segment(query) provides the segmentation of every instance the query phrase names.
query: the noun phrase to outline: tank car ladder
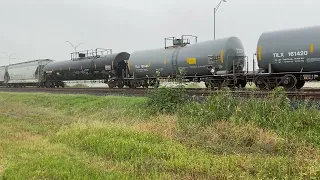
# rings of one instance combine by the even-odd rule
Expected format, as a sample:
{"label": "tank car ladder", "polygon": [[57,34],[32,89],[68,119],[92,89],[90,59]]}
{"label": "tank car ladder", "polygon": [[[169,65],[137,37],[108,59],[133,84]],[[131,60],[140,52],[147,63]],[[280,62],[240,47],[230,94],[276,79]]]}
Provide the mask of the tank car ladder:
{"label": "tank car ladder", "polygon": [[175,48],[172,54],[172,78],[176,78],[176,77],[178,73],[178,62],[177,64],[178,59],[178,55],[180,48]]}

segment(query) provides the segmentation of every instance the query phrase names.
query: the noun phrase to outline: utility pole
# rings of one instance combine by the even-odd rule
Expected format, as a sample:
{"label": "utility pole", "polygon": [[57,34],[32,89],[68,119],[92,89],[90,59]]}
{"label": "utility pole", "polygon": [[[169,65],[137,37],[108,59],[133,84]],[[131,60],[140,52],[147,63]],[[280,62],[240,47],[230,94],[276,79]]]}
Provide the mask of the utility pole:
{"label": "utility pole", "polygon": [[81,44],[85,44],[81,42],[82,43],[80,43],[76,46],[75,46],[69,41],[65,41],[68,42],[74,49],[75,54],[76,52],[76,48],[80,46]]}
{"label": "utility pole", "polygon": [[11,55],[6,54],[8,53],[2,52],[4,54],[8,57],[9,63],[10,66],[11,62],[11,56],[16,53],[12,53]]}
{"label": "utility pole", "polygon": [[215,18],[216,14],[216,13],[222,2],[228,2],[225,0],[220,0],[220,1],[216,7],[214,9],[214,40],[215,38],[215,30],[216,24],[215,26],[216,21],[215,23],[216,19],[216,16]]}

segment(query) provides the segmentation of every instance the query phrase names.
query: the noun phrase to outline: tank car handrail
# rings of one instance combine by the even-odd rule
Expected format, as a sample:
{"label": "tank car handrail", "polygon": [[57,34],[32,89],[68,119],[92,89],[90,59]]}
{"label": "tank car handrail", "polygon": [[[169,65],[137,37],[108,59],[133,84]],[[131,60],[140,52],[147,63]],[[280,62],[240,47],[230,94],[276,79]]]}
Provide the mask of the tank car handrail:
{"label": "tank car handrail", "polygon": [[[83,51],[72,52],[71,55],[71,60],[77,60],[77,59],[79,60],[83,58],[92,58],[99,57],[104,54],[103,53],[103,52],[107,52],[106,55],[111,54],[112,54],[112,49],[102,48],[95,48],[97,49],[81,50]],[[84,52],[85,57],[80,57],[81,52]],[[100,53],[101,55],[98,54]]]}
{"label": "tank car handrail", "polygon": [[[182,35],[181,39],[184,40],[184,37],[187,36],[195,38],[195,43],[197,43],[198,37],[199,36],[189,35]],[[187,40],[189,40],[188,38]]]}
{"label": "tank car handrail", "polygon": [[[164,38],[165,42],[165,49],[178,47],[183,47],[187,45],[188,44],[190,44],[190,39],[186,38],[188,39],[183,38],[187,36],[195,38],[195,43],[197,43],[197,41],[198,37],[193,35],[183,35],[182,34],[181,39],[179,39],[175,37],[170,37]],[[172,40],[173,44],[172,46],[167,46],[167,42],[168,40]],[[186,40],[188,41],[185,41]]]}

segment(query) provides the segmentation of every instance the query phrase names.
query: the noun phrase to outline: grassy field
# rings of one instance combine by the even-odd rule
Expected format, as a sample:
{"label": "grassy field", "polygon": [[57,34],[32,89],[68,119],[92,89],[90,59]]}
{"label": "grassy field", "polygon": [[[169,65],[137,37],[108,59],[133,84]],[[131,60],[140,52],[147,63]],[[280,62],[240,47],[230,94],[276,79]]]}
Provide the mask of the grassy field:
{"label": "grassy field", "polygon": [[266,100],[248,99],[244,100],[235,98],[227,94],[221,94],[210,98],[202,104],[195,102],[186,102],[183,98],[183,93],[178,90],[170,90],[162,89],[150,98],[124,97],[100,97],[85,95],[20,94],[14,93],[0,93],[0,179],[258,179],[272,178],[283,179],[301,179],[319,178],[320,168],[319,150],[320,142],[320,113],[316,108],[308,107],[302,103],[297,109],[292,109],[287,99],[280,93],[271,94]]}

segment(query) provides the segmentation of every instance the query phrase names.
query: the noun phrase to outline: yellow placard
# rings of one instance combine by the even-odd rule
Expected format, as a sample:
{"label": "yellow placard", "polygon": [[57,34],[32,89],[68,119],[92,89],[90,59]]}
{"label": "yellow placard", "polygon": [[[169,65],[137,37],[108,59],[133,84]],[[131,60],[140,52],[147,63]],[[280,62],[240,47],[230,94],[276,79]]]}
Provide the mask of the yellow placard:
{"label": "yellow placard", "polygon": [[187,63],[190,64],[196,64],[196,58],[187,58]]}
{"label": "yellow placard", "polygon": [[165,66],[167,62],[166,63],[166,58],[164,61]]}
{"label": "yellow placard", "polygon": [[258,54],[258,60],[261,60],[261,55],[262,47],[260,46],[258,46],[258,51],[257,56]]}
{"label": "yellow placard", "polygon": [[314,51],[314,44],[310,44],[310,53],[313,53]]}
{"label": "yellow placard", "polygon": [[222,49],[220,52],[220,60],[222,64],[224,61],[224,51]]}

